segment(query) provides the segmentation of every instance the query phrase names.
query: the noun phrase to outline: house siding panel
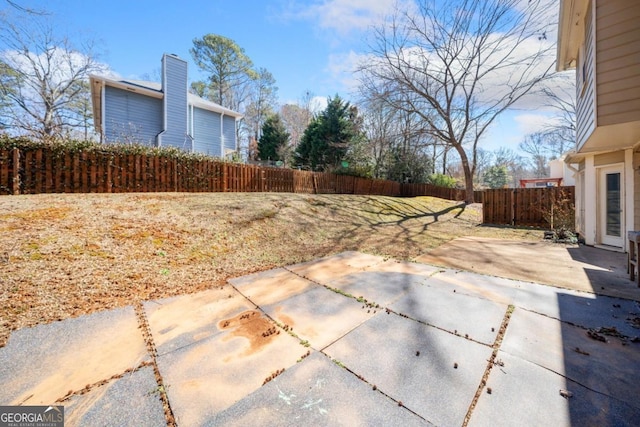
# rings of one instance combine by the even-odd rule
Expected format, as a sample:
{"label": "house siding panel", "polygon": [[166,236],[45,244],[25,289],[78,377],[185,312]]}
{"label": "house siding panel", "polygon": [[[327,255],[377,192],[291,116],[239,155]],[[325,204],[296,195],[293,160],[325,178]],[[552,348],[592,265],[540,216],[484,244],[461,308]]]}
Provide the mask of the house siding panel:
{"label": "house siding panel", "polygon": [[596,12],[597,37],[596,44],[596,53],[598,114],[597,121],[599,126],[612,125],[640,119],[640,27],[637,23],[640,16],[640,3],[626,0],[597,1]]}
{"label": "house siding panel", "polygon": [[594,45],[594,30],[592,9],[589,5],[585,19],[585,39],[581,54],[578,59],[578,68],[576,72],[577,104],[576,118],[577,124],[577,131],[576,138],[579,149],[591,135],[595,129],[596,125],[595,100],[596,92],[595,94]]}
{"label": "house siding panel", "polygon": [[220,114],[210,111],[195,107],[193,110],[194,121],[193,126],[194,151],[208,155],[217,157],[221,157]]}
{"label": "house siding panel", "polygon": [[223,134],[224,145],[225,150],[237,150],[236,135],[235,118],[231,116],[223,116],[223,129],[224,135]]}
{"label": "house siding panel", "polygon": [[172,146],[187,150],[191,149],[187,134],[187,63],[180,59],[171,55],[165,55],[163,58],[163,87],[165,107],[165,131],[161,137],[162,145],[167,146]]}
{"label": "house siding panel", "polygon": [[625,159],[624,158],[624,151],[617,151],[613,152],[596,155],[594,157],[594,166],[602,166],[614,164],[619,163],[623,163]]}
{"label": "house siding panel", "polygon": [[155,145],[157,135],[162,131],[162,100],[121,89],[108,86],[105,89],[104,132],[107,143],[122,142],[136,142],[149,145]]}

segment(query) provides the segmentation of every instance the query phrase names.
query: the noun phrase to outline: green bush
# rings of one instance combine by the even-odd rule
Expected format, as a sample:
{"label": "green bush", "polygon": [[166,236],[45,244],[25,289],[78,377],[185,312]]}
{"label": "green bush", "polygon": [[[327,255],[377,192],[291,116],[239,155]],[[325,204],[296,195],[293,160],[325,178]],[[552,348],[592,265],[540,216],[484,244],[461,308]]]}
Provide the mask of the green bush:
{"label": "green bush", "polygon": [[455,188],[457,183],[456,179],[447,175],[437,173],[429,175],[428,179],[428,183],[437,186],[451,188]]}

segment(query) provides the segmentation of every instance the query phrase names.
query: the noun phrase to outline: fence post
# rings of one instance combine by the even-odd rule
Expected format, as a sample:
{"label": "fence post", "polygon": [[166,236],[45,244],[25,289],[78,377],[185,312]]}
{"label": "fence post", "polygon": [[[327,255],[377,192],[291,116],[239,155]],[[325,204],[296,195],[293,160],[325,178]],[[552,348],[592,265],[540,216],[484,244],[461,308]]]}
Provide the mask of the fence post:
{"label": "fence post", "polygon": [[20,152],[18,148],[14,148],[13,151],[13,186],[12,190],[14,195],[20,195],[20,174],[19,176],[20,168]]}
{"label": "fence post", "polygon": [[511,225],[514,226],[516,225],[516,218],[515,214],[516,210],[515,204],[517,200],[516,193],[516,189],[512,189],[510,192],[510,205],[511,211],[510,215],[511,221]]}
{"label": "fence post", "polygon": [[228,171],[227,164],[225,163],[223,163],[223,168],[222,166],[223,171],[222,182],[222,192],[227,192],[228,190]]}

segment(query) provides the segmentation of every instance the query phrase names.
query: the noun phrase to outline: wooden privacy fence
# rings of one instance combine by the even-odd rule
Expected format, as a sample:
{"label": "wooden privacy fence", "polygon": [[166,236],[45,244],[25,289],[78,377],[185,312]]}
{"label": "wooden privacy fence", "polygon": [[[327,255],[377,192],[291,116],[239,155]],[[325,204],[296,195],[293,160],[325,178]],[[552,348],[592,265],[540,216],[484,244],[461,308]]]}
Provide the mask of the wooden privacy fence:
{"label": "wooden privacy fence", "polygon": [[548,220],[552,208],[573,213],[573,207],[575,203],[575,187],[571,186],[559,187],[527,188],[485,190],[483,196],[483,223],[489,224],[538,227],[549,228],[552,227]]}
{"label": "wooden privacy fence", "polygon": [[[403,184],[393,181],[362,178],[344,175],[226,163],[207,159],[177,158],[139,154],[123,154],[96,151],[62,152],[45,149],[16,149],[0,151],[0,194],[79,193],[160,192],[283,192],[325,194],[350,194],[400,196],[431,196],[460,201],[464,200],[465,190],[444,188],[426,184]],[[481,197],[479,191],[475,197],[479,201]]]}

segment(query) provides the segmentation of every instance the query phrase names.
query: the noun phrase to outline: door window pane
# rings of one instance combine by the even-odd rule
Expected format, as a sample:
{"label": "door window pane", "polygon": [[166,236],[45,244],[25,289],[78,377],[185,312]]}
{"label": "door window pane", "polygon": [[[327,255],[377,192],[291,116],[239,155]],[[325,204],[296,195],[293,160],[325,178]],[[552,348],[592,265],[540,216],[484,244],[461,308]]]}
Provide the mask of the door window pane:
{"label": "door window pane", "polygon": [[606,234],[609,236],[621,237],[621,202],[620,179],[620,173],[612,173],[606,175]]}

